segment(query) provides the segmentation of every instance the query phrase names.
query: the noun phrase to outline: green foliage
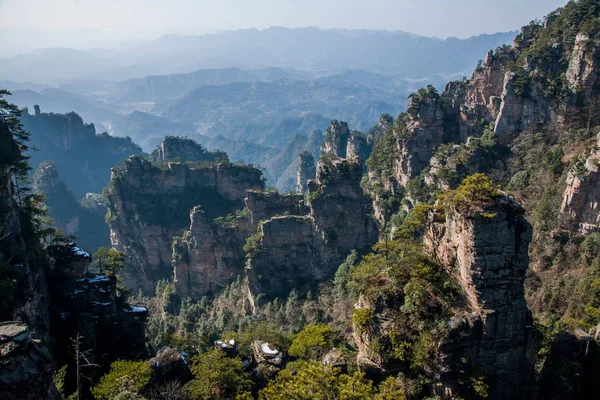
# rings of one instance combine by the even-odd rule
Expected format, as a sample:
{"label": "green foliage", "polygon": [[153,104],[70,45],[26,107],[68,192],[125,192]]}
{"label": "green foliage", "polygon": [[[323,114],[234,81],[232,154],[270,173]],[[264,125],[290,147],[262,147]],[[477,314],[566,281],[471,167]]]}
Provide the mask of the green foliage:
{"label": "green foliage", "polygon": [[237,395],[249,391],[252,387],[252,382],[249,373],[245,370],[241,360],[234,358],[228,358],[224,352],[218,349],[212,349],[207,352],[193,358],[190,370],[196,379],[189,384],[188,388],[191,395],[194,399],[209,400],[232,399]]}
{"label": "green foliage", "polygon": [[0,319],[5,320],[12,320],[13,303],[18,292],[18,286],[19,270],[15,267],[0,262]]}
{"label": "green foliage", "polygon": [[373,308],[356,308],[353,313],[352,320],[354,325],[357,329],[360,335],[361,334],[368,331],[373,323],[375,317]]}
{"label": "green foliage", "polygon": [[512,177],[508,185],[508,189],[511,190],[520,190],[526,188],[529,183],[529,173],[526,171],[517,171]]}
{"label": "green foliage", "polygon": [[67,370],[68,365],[65,365],[58,370],[57,370],[53,377],[53,382],[57,390],[61,396],[61,398],[64,398],[64,392],[65,378]]}
{"label": "green foliage", "polygon": [[334,341],[336,337],[336,331],[327,325],[321,324],[315,325],[308,325],[296,336],[289,349],[289,355],[306,360],[320,360],[321,357],[334,346]]}
{"label": "green foliage", "polygon": [[238,349],[241,355],[250,357],[253,353],[251,345],[254,340],[259,340],[267,342],[282,352],[287,352],[292,342],[291,335],[282,333],[280,328],[273,323],[262,321],[260,322],[252,322],[241,329],[239,333],[230,335],[236,339]]}
{"label": "green foliage", "polygon": [[373,340],[372,350],[380,354],[387,363],[399,360],[410,360],[412,367],[416,372],[435,368],[437,352],[436,341],[446,330],[445,320],[450,315],[452,306],[458,297],[459,291],[456,284],[444,269],[436,264],[423,253],[421,246],[408,239],[380,243],[374,246],[374,253],[366,255],[353,273],[354,283],[368,304],[385,304],[386,334],[381,333],[375,323],[377,310],[370,308],[355,310],[353,320],[358,329],[368,330]]}
{"label": "green foliage", "polygon": [[498,143],[498,139],[495,131],[495,127],[493,121],[485,128],[481,137],[480,142],[481,146],[487,149],[492,149],[496,147]]}
{"label": "green foliage", "polygon": [[152,370],[148,362],[144,361],[139,362],[119,360],[112,363],[110,368],[110,372],[103,376],[98,384],[92,388],[92,393],[95,399],[100,400],[111,400],[119,397],[126,393],[137,394],[143,387],[149,383],[152,374]]}
{"label": "green foliage", "polygon": [[396,238],[411,239],[417,239],[423,235],[425,226],[430,212],[435,208],[430,205],[425,203],[418,203],[408,215],[401,225],[396,233]]}
{"label": "green foliage", "polygon": [[125,267],[125,253],[112,248],[108,249],[104,247],[100,247],[92,256],[93,261],[92,266],[100,273],[109,275],[114,277],[118,277]]}
{"label": "green foliage", "polygon": [[562,159],[564,156],[564,152],[562,148],[558,147],[551,147],[546,154],[549,169],[552,173],[557,174],[562,171]]}
{"label": "green foliage", "polygon": [[262,227],[259,223],[259,226],[254,234],[247,238],[243,249],[246,254],[246,258],[249,259],[254,257],[260,253],[262,246],[261,241],[262,243]]}
{"label": "green foliage", "polygon": [[348,285],[351,280],[352,272],[358,263],[360,259],[360,257],[357,251],[353,250],[340,265],[334,277],[334,283],[337,292],[337,296],[341,298],[349,297],[354,298],[356,297],[356,293],[351,290]]}
{"label": "green foliage", "polygon": [[375,398],[375,391],[370,381],[364,378],[364,374],[358,372],[351,375],[341,374],[338,369],[325,366],[318,362],[297,362],[290,365],[278,374],[276,379],[268,383],[267,387],[259,392],[259,400],[287,400],[291,399],[302,400],[366,400]]}
{"label": "green foliage", "polygon": [[477,173],[464,179],[462,183],[457,189],[448,191],[439,196],[440,204],[443,209],[447,212],[457,211],[462,214],[470,216],[474,216],[475,214],[483,211],[494,203],[494,199],[501,194],[499,185],[494,185],[490,179],[485,174]]}
{"label": "green foliage", "polygon": [[[514,69],[517,73],[515,83],[520,87],[521,83],[534,78],[542,87],[543,93],[548,97],[565,98],[569,93],[565,72],[568,67],[570,58],[577,34],[582,33],[589,35],[591,41],[597,38],[600,31],[600,6],[596,0],[580,0],[578,1],[571,1],[548,16],[551,21],[546,28],[542,29],[538,22],[532,22],[517,38],[517,42],[530,43],[532,44],[522,51]],[[535,65],[536,69],[530,74],[526,73],[522,67],[526,62],[530,65]]]}

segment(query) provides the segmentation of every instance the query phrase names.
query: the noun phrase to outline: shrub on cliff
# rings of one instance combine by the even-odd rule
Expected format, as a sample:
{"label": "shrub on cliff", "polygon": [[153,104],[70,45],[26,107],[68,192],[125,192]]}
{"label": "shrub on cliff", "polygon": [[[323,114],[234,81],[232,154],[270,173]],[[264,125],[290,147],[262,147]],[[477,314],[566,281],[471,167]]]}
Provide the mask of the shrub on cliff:
{"label": "shrub on cliff", "polygon": [[[425,370],[435,369],[437,353],[437,341],[445,332],[446,321],[459,294],[457,285],[448,273],[428,257],[422,250],[421,246],[408,238],[380,243],[374,246],[374,252],[365,256],[353,273],[353,283],[360,292],[366,304],[373,308],[363,308],[354,312],[353,321],[357,329],[368,334],[371,338],[371,350],[379,354],[385,362],[393,364],[399,361],[410,361],[413,372],[417,374]],[[386,328],[382,330],[378,324],[385,320]]]}
{"label": "shrub on cliff", "polygon": [[477,213],[492,205],[495,199],[501,194],[499,186],[494,184],[485,174],[477,173],[464,179],[461,184],[457,189],[448,191],[439,196],[440,205],[445,212],[449,212],[456,211],[464,215],[473,216]]}
{"label": "shrub on cliff", "polygon": [[149,383],[152,373],[149,363],[145,361],[140,362],[119,360],[112,363],[110,368],[110,372],[102,377],[98,385],[91,389],[95,399],[100,400],[110,400],[129,394],[133,396],[137,395],[142,388]]}
{"label": "shrub on cliff", "polygon": [[315,325],[308,325],[297,335],[289,349],[289,355],[307,360],[318,360],[329,350],[333,348],[336,335],[336,331],[332,328],[323,324],[319,324]]}
{"label": "shrub on cliff", "polygon": [[248,373],[239,359],[232,358],[228,358],[224,352],[218,349],[212,349],[207,352],[193,358],[190,370],[196,379],[189,384],[189,392],[193,398],[203,400],[210,400],[231,399],[238,395],[248,391],[252,388],[252,382]]}

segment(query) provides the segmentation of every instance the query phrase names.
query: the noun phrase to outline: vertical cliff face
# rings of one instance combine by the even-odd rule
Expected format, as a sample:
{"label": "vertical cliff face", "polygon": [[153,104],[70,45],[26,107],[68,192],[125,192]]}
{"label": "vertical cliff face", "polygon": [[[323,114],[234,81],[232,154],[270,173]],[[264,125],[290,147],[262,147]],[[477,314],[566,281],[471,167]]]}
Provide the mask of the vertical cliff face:
{"label": "vertical cliff face", "polygon": [[324,141],[321,147],[321,155],[331,154],[344,159],[350,159],[359,162],[364,163],[368,157],[370,152],[370,145],[365,135],[357,131],[350,131],[346,122],[334,120],[333,119],[326,132]]}
{"label": "vertical cliff face", "polygon": [[[308,207],[290,208],[288,214],[272,217],[259,224],[258,231],[249,241],[247,271],[249,286],[251,295],[265,294],[267,299],[287,296],[292,289],[303,291],[313,288],[321,281],[332,277],[340,263],[353,249],[364,250],[368,248],[376,241],[377,231],[375,223],[369,215],[369,203],[360,186],[362,167],[358,162],[329,155],[322,157],[317,168],[317,178],[308,182]],[[257,195],[249,193],[248,204],[251,215],[258,215],[253,209],[256,201],[251,199]],[[261,217],[252,217],[254,222]]]}
{"label": "vertical cliff face", "polygon": [[316,167],[314,157],[308,152],[304,152],[299,155],[299,163],[297,171],[297,178],[296,191],[299,193],[305,193],[307,189],[307,181],[315,177],[316,171]]}
{"label": "vertical cliff face", "polygon": [[394,135],[397,139],[397,147],[394,160],[394,174],[396,180],[405,186],[409,180],[416,176],[427,166],[435,149],[441,144],[449,140],[444,131],[444,123],[445,115],[440,96],[431,88],[412,97],[410,104],[404,117],[398,120],[394,129]]}
{"label": "vertical cliff face", "polygon": [[199,144],[190,139],[178,137],[168,136],[161,143],[157,149],[150,154],[150,160],[155,163],[170,161],[197,161],[201,162],[205,161],[216,162],[214,161],[227,162],[228,158],[226,153],[218,151],[209,152]]}
{"label": "vertical cliff face", "polygon": [[49,332],[49,297],[46,276],[48,269],[48,262],[40,247],[38,240],[32,233],[31,221],[23,213],[15,199],[15,195],[10,172],[12,165],[19,161],[20,153],[7,126],[0,120],[0,145],[3,149],[0,161],[0,280],[2,287],[0,294],[0,325],[0,392],[7,400],[28,399],[58,399],[58,394],[52,382],[53,366],[53,342]]}
{"label": "vertical cliff face", "polygon": [[308,216],[276,216],[260,224],[256,239],[255,248],[250,249],[250,258],[247,265],[247,274],[251,295],[256,298],[258,294],[263,293],[270,299],[278,297],[285,298],[294,289],[302,292],[313,288],[318,282],[330,277],[335,271],[336,262],[330,262],[337,257],[328,252],[326,240],[318,233],[313,219]]}
{"label": "vertical cliff face", "polygon": [[571,229],[584,234],[589,234],[600,229],[600,136],[599,134],[597,147],[591,151],[591,153],[584,163],[577,164],[569,173],[567,179],[567,186],[564,193],[561,209],[562,214],[568,217],[571,223]]}
{"label": "vertical cliff face", "polygon": [[483,212],[471,216],[452,211],[444,219],[430,224],[425,237],[425,244],[430,254],[454,276],[466,294],[468,312],[455,315],[450,322],[451,330],[446,341],[440,348],[446,368],[440,378],[447,394],[451,393],[458,380],[461,369],[480,372],[489,386],[488,394],[490,399],[504,399],[527,398],[531,386],[533,365],[538,345],[538,335],[533,325],[532,315],[525,302],[523,285],[528,265],[528,246],[531,239],[531,227],[523,217],[524,210],[506,196],[501,196]]}
{"label": "vertical cliff face", "polygon": [[334,154],[345,159],[346,157],[348,142],[351,133],[346,122],[336,120],[332,120],[325,134],[325,138],[321,150],[321,154]]}
{"label": "vertical cliff face", "polygon": [[182,298],[190,297],[196,301],[203,296],[216,294],[242,274],[245,260],[243,248],[247,234],[241,227],[235,224],[219,224],[209,219],[200,207],[195,207],[190,214],[191,223],[189,230],[184,232],[181,237],[174,239],[172,256],[173,278],[177,292]]}
{"label": "vertical cliff face", "polygon": [[353,249],[366,250],[376,241],[377,229],[373,219],[369,215],[371,208],[360,184],[362,177],[362,167],[356,160],[336,158],[332,159],[322,158],[319,162],[317,169],[317,179],[309,184],[309,191],[308,195],[311,215],[314,220],[318,230],[327,240],[329,244],[343,256],[349,254]]}
{"label": "vertical cliff face", "polygon": [[127,253],[126,282],[134,288],[140,288],[150,293],[159,279],[169,279],[172,275],[171,261],[172,255],[171,244],[174,236],[178,236],[189,227],[189,211],[199,205],[206,216],[210,220],[230,214],[244,207],[245,191],[250,189],[261,190],[264,186],[260,171],[254,168],[229,164],[171,163],[158,167],[138,157],[131,157],[120,167],[112,170],[112,176],[107,195],[109,206],[109,224],[111,228],[111,240],[114,247]]}

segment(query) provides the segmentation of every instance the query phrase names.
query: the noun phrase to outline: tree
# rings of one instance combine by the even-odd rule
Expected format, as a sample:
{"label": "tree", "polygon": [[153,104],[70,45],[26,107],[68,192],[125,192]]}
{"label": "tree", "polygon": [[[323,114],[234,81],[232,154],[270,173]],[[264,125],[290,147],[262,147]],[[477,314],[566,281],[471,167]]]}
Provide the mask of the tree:
{"label": "tree", "polygon": [[349,375],[340,373],[340,369],[324,366],[318,362],[309,362],[301,361],[294,363],[290,363],[286,369],[280,372],[275,380],[270,382],[259,394],[260,400],[362,400],[372,399],[375,393],[371,381],[365,379],[363,373],[356,373]]}
{"label": "tree", "polygon": [[83,378],[91,381],[91,379],[83,374],[84,368],[95,367],[99,367],[99,365],[89,362],[89,354],[92,350],[81,351],[81,342],[83,338],[78,331],[75,337],[71,339],[74,352],[74,356],[76,364],[76,390],[75,395],[77,400],[82,399],[82,387],[81,383]]}
{"label": "tree", "polygon": [[100,247],[93,255],[93,265],[98,269],[99,273],[105,273],[111,276],[116,277],[124,269],[125,253],[112,248],[108,249],[104,247]]}
{"label": "tree", "polygon": [[111,400],[119,398],[124,399],[140,399],[139,393],[141,389],[149,383],[152,374],[152,370],[149,363],[145,361],[136,362],[132,361],[119,360],[112,363],[110,367],[110,372],[102,377],[98,385],[91,389],[95,399],[100,400]]}
{"label": "tree", "polygon": [[289,354],[295,357],[301,358],[305,360],[318,360],[328,351],[334,346],[334,340],[336,336],[336,331],[332,328],[323,324],[319,324],[315,325],[308,325],[297,335],[289,349]]}
{"label": "tree", "polygon": [[193,358],[190,370],[196,379],[189,384],[189,392],[194,399],[207,400],[233,399],[237,395],[249,391],[252,387],[252,382],[248,373],[239,359],[232,358],[228,358],[224,352],[219,349],[212,349]]}
{"label": "tree", "polygon": [[[0,120],[11,136],[18,149],[18,155],[12,157],[11,163],[11,175],[18,203],[21,208],[26,204],[28,195],[30,195],[31,189],[28,184],[29,180],[28,174],[31,169],[28,163],[29,157],[24,154],[29,148],[28,144],[29,136],[21,124],[20,119],[22,112],[16,105],[8,102],[4,97],[12,94],[7,90],[0,90]],[[3,158],[7,155],[2,154]],[[1,151],[7,151],[7,148]]]}
{"label": "tree", "polygon": [[447,212],[456,211],[471,216],[482,211],[493,204],[495,198],[501,195],[500,187],[496,185],[484,174],[477,173],[464,179],[461,184],[457,189],[448,191],[442,194],[439,198],[441,207]]}

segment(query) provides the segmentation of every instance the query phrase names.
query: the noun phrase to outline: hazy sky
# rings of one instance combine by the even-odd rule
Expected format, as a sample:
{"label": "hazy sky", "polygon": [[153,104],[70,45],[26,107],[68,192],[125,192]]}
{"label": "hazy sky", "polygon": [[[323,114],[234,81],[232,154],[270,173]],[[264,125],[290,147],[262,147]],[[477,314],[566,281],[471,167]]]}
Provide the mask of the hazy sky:
{"label": "hazy sky", "polygon": [[284,26],[288,27],[315,26],[325,28],[356,28],[401,30],[428,36],[446,37],[451,36],[466,37],[478,34],[514,30],[533,19],[541,17],[550,11],[565,4],[567,0],[0,0],[0,28],[40,28],[52,30],[91,29],[125,33],[146,32],[160,33],[171,32],[188,33],[253,27]]}

